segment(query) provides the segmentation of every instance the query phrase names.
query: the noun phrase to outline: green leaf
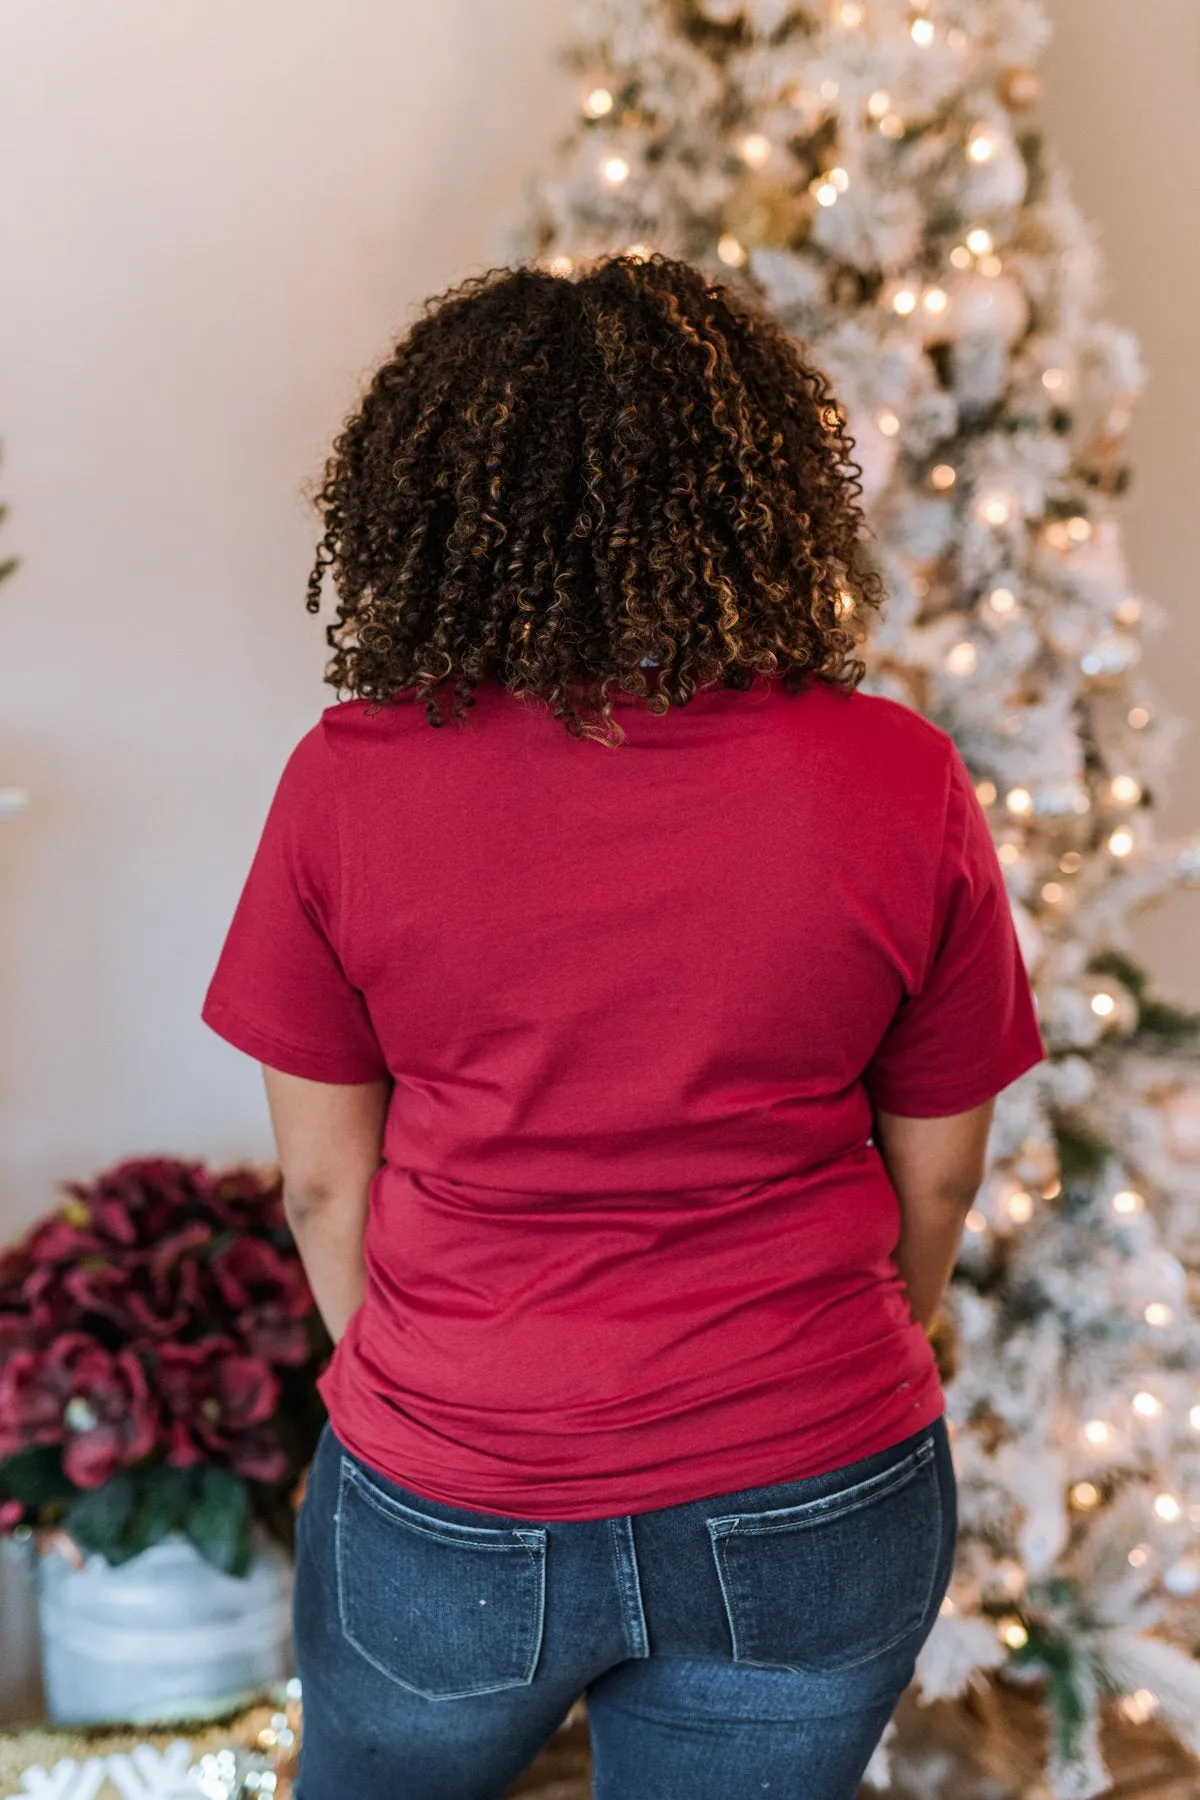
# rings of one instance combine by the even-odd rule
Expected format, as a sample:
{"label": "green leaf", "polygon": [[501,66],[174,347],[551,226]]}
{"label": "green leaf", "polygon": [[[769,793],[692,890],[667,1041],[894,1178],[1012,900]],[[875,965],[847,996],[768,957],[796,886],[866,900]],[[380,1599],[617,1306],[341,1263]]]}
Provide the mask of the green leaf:
{"label": "green leaf", "polygon": [[31,1509],[37,1509],[72,1499],[80,1491],[62,1469],[60,1452],[57,1447],[46,1446],[23,1450],[0,1461],[0,1491]]}
{"label": "green leaf", "polygon": [[225,1470],[208,1467],[200,1471],[198,1489],[184,1513],[183,1527],[191,1541],[204,1557],[225,1573],[242,1577],[248,1571],[253,1553],[249,1491],[244,1481]]}
{"label": "green leaf", "polygon": [[194,1471],[159,1464],[135,1471],[135,1503],[128,1528],[128,1540],[139,1552],[162,1541],[174,1530],[183,1529],[185,1516],[195,1492]]}
{"label": "green leaf", "polygon": [[141,1547],[132,1540],[130,1530],[136,1497],[134,1480],[128,1472],[122,1472],[100,1487],[81,1493],[66,1510],[62,1521],[64,1529],[83,1549],[99,1553],[111,1564],[118,1565],[131,1559]]}

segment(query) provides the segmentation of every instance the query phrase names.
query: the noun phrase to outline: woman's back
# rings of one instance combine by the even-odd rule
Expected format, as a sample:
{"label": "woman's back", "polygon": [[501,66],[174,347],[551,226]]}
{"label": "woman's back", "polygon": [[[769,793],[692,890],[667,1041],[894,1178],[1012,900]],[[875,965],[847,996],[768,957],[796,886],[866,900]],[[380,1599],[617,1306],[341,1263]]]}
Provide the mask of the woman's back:
{"label": "woman's back", "polygon": [[872,1106],[911,1115],[956,1113],[988,1099],[1043,1055],[991,837],[952,740],[907,708],[811,678],[795,693],[762,676],[746,691],[712,687],[661,717],[618,695],[619,746],[570,737],[544,707],[482,682],[464,724],[432,732],[417,706],[333,706],[290,760],[205,1009],[210,1024],[267,1064],[321,1082],[395,1081],[367,1236],[368,1291],[322,1384],[338,1436],[366,1461],[431,1499],[528,1518],[599,1518],[829,1469],[915,1432],[944,1409],[936,1368],[890,1258],[900,1224],[895,1194],[871,1137]]}

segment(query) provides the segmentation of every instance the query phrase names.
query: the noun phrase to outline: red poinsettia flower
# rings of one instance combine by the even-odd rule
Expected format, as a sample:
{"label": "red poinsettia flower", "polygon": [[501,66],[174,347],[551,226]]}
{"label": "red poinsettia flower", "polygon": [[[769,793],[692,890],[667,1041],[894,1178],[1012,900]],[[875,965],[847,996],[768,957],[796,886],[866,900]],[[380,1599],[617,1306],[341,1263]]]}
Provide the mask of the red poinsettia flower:
{"label": "red poinsettia flower", "polygon": [[277,1377],[263,1358],[243,1353],[231,1338],[213,1334],[191,1345],[164,1344],[158,1354],[156,1386],[169,1420],[168,1461],[179,1467],[198,1462],[216,1462],[249,1479],[271,1482],[284,1479],[288,1461],[277,1435],[266,1426],[277,1410],[280,1390]]}
{"label": "red poinsettia flower", "polygon": [[312,1296],[299,1259],[286,1260],[268,1240],[240,1234],[213,1259],[212,1272],[217,1288],[231,1313],[238,1330],[252,1350],[270,1363],[295,1366],[305,1362],[310,1348],[304,1321],[313,1308]]}
{"label": "red poinsettia flower", "polygon": [[0,1457],[33,1445],[63,1445],[63,1470],[80,1488],[98,1487],[123,1468],[149,1454],[156,1442],[156,1419],[144,1370],[136,1353],[128,1348],[111,1354],[85,1333],[64,1333],[46,1348],[13,1353],[0,1372]]}

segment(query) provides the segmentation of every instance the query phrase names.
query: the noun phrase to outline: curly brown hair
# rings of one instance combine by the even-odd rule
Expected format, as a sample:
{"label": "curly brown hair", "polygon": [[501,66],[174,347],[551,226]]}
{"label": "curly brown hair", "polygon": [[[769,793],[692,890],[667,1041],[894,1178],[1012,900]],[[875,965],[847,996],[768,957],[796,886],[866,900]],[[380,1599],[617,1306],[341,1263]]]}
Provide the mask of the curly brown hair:
{"label": "curly brown hair", "polygon": [[433,726],[444,723],[438,695],[452,683],[453,716],[461,716],[484,678],[545,701],[572,734],[621,741],[611,710],[615,692],[642,698],[658,714],[711,686],[746,689],[758,674],[778,675],[793,690],[807,674],[853,688],[866,670],[853,651],[882,592],[864,547],[861,486],[843,411],[800,347],[752,296],[715,282],[695,266],[658,254],[607,256],[569,277],[534,266],[487,270],[432,299],[380,369],[335,442],[315,499],[325,527],[308,583],[308,610],[318,612],[327,571],[338,595],[326,679],[341,692],[383,704],[410,690]]}

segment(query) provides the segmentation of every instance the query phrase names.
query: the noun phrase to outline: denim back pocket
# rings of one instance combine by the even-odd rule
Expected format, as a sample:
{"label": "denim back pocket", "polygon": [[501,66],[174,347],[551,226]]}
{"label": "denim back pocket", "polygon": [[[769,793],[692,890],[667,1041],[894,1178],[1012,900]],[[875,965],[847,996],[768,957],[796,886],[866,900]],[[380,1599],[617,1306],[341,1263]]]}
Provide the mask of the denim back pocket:
{"label": "denim back pocket", "polygon": [[896,1464],[856,1484],[786,1508],[708,1518],[707,1524],[724,1600],[735,1662],[787,1668],[800,1672],[835,1673],[853,1668],[888,1650],[925,1625],[934,1600],[942,1549],[942,1507],[932,1439],[926,1439]]}
{"label": "denim back pocket", "polygon": [[541,1646],[544,1619],[546,1536],[544,1528],[473,1527],[432,1517],[407,1506],[375,1484],[354,1462],[342,1457],[335,1536],[339,1617],[344,1636],[370,1663],[398,1684],[429,1699],[451,1699],[525,1685],[532,1682]]}

